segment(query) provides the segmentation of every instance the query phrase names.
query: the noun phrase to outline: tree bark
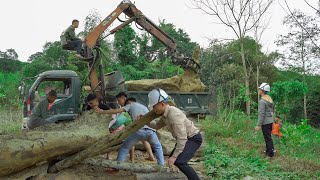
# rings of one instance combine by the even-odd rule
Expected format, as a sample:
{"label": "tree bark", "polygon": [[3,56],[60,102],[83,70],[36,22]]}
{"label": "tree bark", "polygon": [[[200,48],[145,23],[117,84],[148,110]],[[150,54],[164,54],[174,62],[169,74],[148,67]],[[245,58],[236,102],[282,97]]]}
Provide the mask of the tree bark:
{"label": "tree bark", "polygon": [[[301,58],[303,65],[303,85],[305,89],[306,86],[306,77],[305,79],[306,73],[305,61],[304,50],[304,39],[302,39],[302,44],[301,47],[302,47]],[[304,90],[303,97],[304,101],[303,103],[304,105],[303,104],[304,112],[304,118],[307,119],[307,100],[306,93]],[[303,36],[304,32],[303,34],[303,29],[301,29],[302,31],[302,38],[305,36]]]}
{"label": "tree bark", "polygon": [[85,149],[57,163],[51,167],[49,168],[49,172],[56,172],[74,165],[79,163],[88,158],[96,156],[102,154],[106,153],[109,148],[117,145],[121,144],[124,139],[141,128],[146,124],[148,124],[153,120],[160,116],[151,111],[145,115],[127,127],[126,127],[124,131],[121,131],[111,135],[100,138],[96,143]]}
{"label": "tree bark", "polygon": [[244,43],[242,38],[240,38],[241,57],[242,61],[243,70],[245,82],[245,92],[246,100],[245,98],[246,106],[246,112],[248,116],[248,119],[246,121],[246,130],[250,129],[249,128],[250,122],[250,96],[249,81],[249,77],[246,65],[245,55],[244,48]]}
{"label": "tree bark", "polygon": [[[250,98],[249,80],[249,77],[246,65],[245,55],[244,48],[243,40],[244,39],[240,38],[241,57],[243,69],[243,71],[245,79],[245,87],[246,89],[245,94],[246,98]],[[246,102],[246,112],[249,117],[250,115],[250,99],[247,99]]]}

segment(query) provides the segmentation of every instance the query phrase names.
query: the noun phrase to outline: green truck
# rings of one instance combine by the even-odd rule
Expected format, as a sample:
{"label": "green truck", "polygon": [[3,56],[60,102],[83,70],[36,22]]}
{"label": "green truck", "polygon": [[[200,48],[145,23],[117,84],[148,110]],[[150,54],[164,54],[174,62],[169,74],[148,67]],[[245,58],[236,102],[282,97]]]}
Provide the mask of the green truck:
{"label": "green truck", "polygon": [[[85,108],[84,98],[85,94],[82,94],[82,84],[78,75],[76,72],[68,70],[53,70],[51,71],[46,71],[35,77],[35,80],[30,87],[26,87],[25,79],[22,80],[19,89],[23,97],[23,115],[25,122],[30,115],[33,108],[41,99],[45,97],[46,92],[50,89],[55,89],[57,92],[57,99],[51,108],[49,115],[53,121],[72,120],[78,117]],[[205,92],[192,92],[188,93],[182,92],[167,92],[174,100],[177,106],[187,113],[203,115],[214,111],[214,98],[213,93]],[[105,97],[102,101],[105,103],[116,103],[114,96],[117,93],[121,91],[126,91],[124,79],[120,71],[107,74],[105,78],[106,83],[105,88]],[[145,105],[148,103],[147,96],[149,92],[145,91],[127,91],[129,97],[133,97],[137,99],[137,101]]]}

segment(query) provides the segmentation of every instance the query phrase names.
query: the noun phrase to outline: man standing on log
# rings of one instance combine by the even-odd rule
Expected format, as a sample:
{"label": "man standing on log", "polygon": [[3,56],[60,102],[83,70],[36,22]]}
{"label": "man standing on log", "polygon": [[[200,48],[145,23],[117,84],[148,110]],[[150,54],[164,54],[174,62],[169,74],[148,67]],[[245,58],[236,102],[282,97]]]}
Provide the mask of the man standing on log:
{"label": "man standing on log", "polygon": [[[152,153],[151,147],[152,147],[155,153],[156,158],[159,165],[164,165],[164,157],[163,153],[162,146],[158,138],[155,130],[145,125],[145,126],[140,129],[136,132],[130,135],[122,144],[118,153],[117,160],[121,162],[126,160],[127,155],[132,147],[140,141],[145,141],[149,142],[148,146],[147,147],[145,143],[144,144],[147,150],[147,152]],[[118,101],[119,104],[124,107],[117,109],[103,110],[97,107],[95,109],[97,113],[106,114],[115,114],[124,112],[128,112],[130,115],[133,121],[137,120],[141,115],[145,115],[149,112],[148,108],[141,104],[137,102],[132,102],[125,105],[126,104],[127,96],[125,92],[120,92],[116,97]],[[149,157],[150,159],[150,155],[149,153]]]}
{"label": "man standing on log", "polygon": [[48,113],[50,110],[57,97],[57,94],[55,90],[51,90],[47,95],[47,98],[46,98],[41,101],[33,108],[29,119],[27,122],[27,128],[31,129],[48,124],[53,123],[55,122],[51,121],[50,122],[50,118],[48,118]]}
{"label": "man standing on log", "polygon": [[164,90],[160,89],[154,89],[148,94],[149,104],[149,109],[153,109],[156,114],[162,115],[161,119],[157,122],[153,121],[150,122],[150,127],[157,129],[167,126],[169,130],[173,136],[176,140],[176,144],[168,160],[168,166],[171,167],[175,165],[186,175],[189,180],[198,180],[200,179],[197,174],[192,167],[188,165],[188,161],[193,157],[195,153],[202,143],[202,136],[200,132],[181,110],[175,107],[168,104],[168,95]]}

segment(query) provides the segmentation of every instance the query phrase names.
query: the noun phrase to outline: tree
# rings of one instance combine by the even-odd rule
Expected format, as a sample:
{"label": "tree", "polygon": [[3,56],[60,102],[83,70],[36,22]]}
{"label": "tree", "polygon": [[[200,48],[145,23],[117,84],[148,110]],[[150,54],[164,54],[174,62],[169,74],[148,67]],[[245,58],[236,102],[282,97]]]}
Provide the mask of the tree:
{"label": "tree", "polygon": [[[308,16],[298,10],[294,10],[291,14],[285,17],[282,23],[290,28],[290,32],[285,35],[281,35],[276,42],[278,46],[286,47],[286,49],[283,53],[282,60],[282,64],[289,69],[297,72],[303,74],[303,85],[307,87],[306,76],[308,74],[317,72],[315,70],[320,68],[320,64],[318,60],[320,50],[314,43],[319,39],[320,30],[318,26],[315,22],[315,18],[311,16]],[[305,91],[304,96],[304,117],[307,118],[307,95]]]}
{"label": "tree", "polygon": [[80,35],[78,36],[82,36],[84,37],[88,35],[101,21],[101,15],[95,10],[91,10],[93,11],[90,11],[89,15],[87,15],[84,21],[84,30],[78,34]]}
{"label": "tree", "polygon": [[[156,64],[156,65],[160,70],[160,75],[158,72],[156,75],[157,78],[165,78],[173,76],[183,72],[183,70],[176,65],[172,63],[170,58],[168,58],[167,53],[167,49],[164,44],[154,37],[147,34],[143,34],[144,42],[145,43],[139,44],[143,50],[141,55],[145,56],[145,60],[153,60]],[[183,54],[188,57],[192,57],[192,53],[194,48],[199,45],[195,42],[192,42],[187,32],[182,29],[175,26],[174,24],[166,22],[164,19],[159,22],[159,28],[163,31],[169,36],[174,39],[177,45],[177,51]]]}
{"label": "tree", "polygon": [[23,68],[23,75],[28,77],[33,76],[35,76],[40,73],[47,70],[53,70],[70,69],[74,70],[73,65],[69,65],[68,59],[70,59],[71,54],[69,51],[63,50],[61,46],[59,41],[54,41],[56,42],[46,42],[44,46],[43,47],[43,51],[37,53],[33,55],[31,55],[32,61],[27,65]]}
{"label": "tree", "polygon": [[[245,96],[245,89],[243,81],[244,75],[242,69],[242,63],[237,59],[241,58],[239,52],[240,48],[240,40],[236,40],[228,42],[215,40],[210,44],[209,48],[204,49],[201,61],[202,68],[201,71],[201,78],[204,83],[208,86],[214,86],[218,89],[220,88],[224,95],[226,101],[225,104],[236,103],[232,106],[238,105],[237,106],[245,109],[242,102],[246,102],[248,98],[252,99],[254,94],[253,93],[249,96]],[[262,53],[261,46],[253,39],[249,37],[245,37],[243,41],[246,48],[245,55],[248,66],[251,72],[255,72],[258,67],[254,66],[258,56],[264,62],[259,66],[260,72],[260,80],[267,82],[273,82],[276,75],[276,69],[273,63],[275,59],[273,53],[269,54]],[[255,85],[254,86],[256,79],[253,73],[250,73],[250,91],[254,93],[257,89]]]}
{"label": "tree", "polygon": [[39,58],[43,56],[43,52],[38,52],[36,53],[35,53],[29,56],[28,60],[26,61],[31,62],[34,60]]}
{"label": "tree", "polygon": [[[250,95],[249,85],[250,78],[248,66],[246,61],[245,52],[244,39],[250,31],[254,29],[264,16],[266,12],[269,8],[273,0],[214,0],[210,1],[204,0],[192,0],[194,7],[200,10],[209,15],[214,16],[218,18],[220,22],[232,30],[238,39],[240,43],[240,49],[239,54],[241,55],[240,59],[242,63],[242,70],[244,77],[244,82],[246,90],[245,94],[248,98]],[[247,97],[246,104],[246,112],[249,117],[250,115],[250,101]]]}
{"label": "tree", "polygon": [[4,52],[1,52],[0,50],[0,58],[15,60],[18,60],[18,55],[15,50],[11,48],[12,49],[8,49]]}
{"label": "tree", "polygon": [[122,66],[128,65],[132,65],[135,63],[136,63],[137,58],[135,49],[136,49],[137,44],[136,39],[136,32],[128,25],[123,28],[119,30],[115,33],[114,42],[115,49],[117,53],[117,58],[119,62]]}
{"label": "tree", "polygon": [[271,93],[270,94],[273,98],[275,105],[276,110],[278,114],[282,114],[285,122],[289,114],[291,107],[302,99],[305,92],[309,91],[308,90],[301,82],[297,81],[284,81],[282,82],[280,81],[273,84]]}

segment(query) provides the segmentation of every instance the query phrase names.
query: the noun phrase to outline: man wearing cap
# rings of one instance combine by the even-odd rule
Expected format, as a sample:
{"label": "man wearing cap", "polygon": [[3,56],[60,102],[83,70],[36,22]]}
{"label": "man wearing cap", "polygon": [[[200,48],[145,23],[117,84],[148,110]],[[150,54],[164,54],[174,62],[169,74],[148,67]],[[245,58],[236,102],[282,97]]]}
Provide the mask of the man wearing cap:
{"label": "man wearing cap", "polygon": [[[145,141],[149,142],[155,153],[156,158],[159,165],[164,165],[164,158],[163,153],[162,146],[158,138],[155,130],[145,125],[145,126],[140,129],[136,132],[130,135],[122,144],[118,153],[117,160],[118,161],[125,161],[127,156],[127,155],[132,147],[140,141]],[[122,108],[106,110],[101,110],[100,108],[96,107],[95,109],[97,113],[106,114],[115,114],[124,112],[128,112],[130,115],[133,121],[138,120],[141,115],[145,115],[149,112],[148,108],[141,104],[137,102],[132,101],[131,103],[128,103],[127,96],[125,92],[122,92],[117,95],[116,96],[118,103],[122,106],[124,106]],[[150,146],[146,146],[145,143],[144,144],[146,148],[150,148],[150,150],[146,150],[152,153]]]}
{"label": "man wearing cap", "polygon": [[263,134],[266,145],[266,154],[267,158],[273,157],[274,155],[274,148],[273,141],[271,135],[272,129],[272,125],[274,121],[273,102],[272,98],[267,94],[270,92],[270,85],[266,83],[262,83],[259,87],[258,92],[261,97],[259,101],[258,108],[258,120],[257,125],[255,128],[256,131],[259,131],[261,128]]}
{"label": "man wearing cap", "polygon": [[153,111],[157,114],[162,116],[158,122],[154,121],[150,122],[150,127],[157,129],[167,126],[169,130],[173,136],[176,140],[176,144],[168,160],[168,166],[171,167],[175,165],[186,175],[189,180],[196,180],[200,179],[197,174],[192,167],[188,165],[188,161],[192,158],[197,150],[201,145],[202,141],[202,137],[198,128],[195,127],[192,121],[189,120],[183,112],[179,109],[175,107],[168,104],[168,95],[164,90],[160,89],[154,89],[148,94],[149,104],[149,108],[154,110]]}

